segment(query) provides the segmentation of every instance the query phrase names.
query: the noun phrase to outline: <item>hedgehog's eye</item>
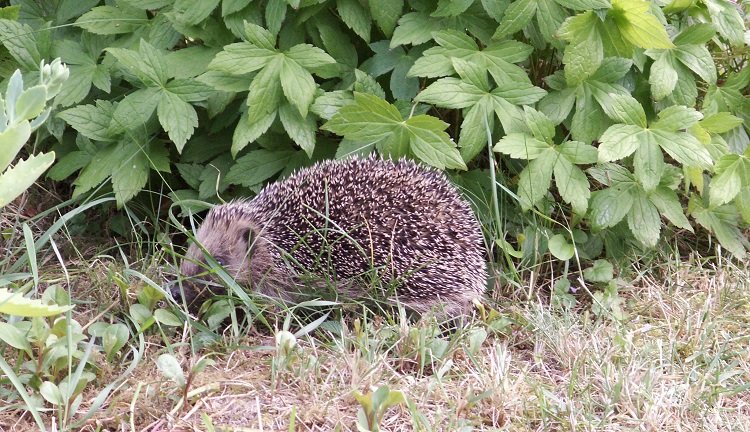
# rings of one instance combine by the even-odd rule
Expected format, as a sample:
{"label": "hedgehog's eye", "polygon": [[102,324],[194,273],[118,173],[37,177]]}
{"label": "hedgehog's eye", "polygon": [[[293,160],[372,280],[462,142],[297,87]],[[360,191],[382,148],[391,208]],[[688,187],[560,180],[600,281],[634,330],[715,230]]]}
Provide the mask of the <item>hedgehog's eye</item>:
{"label": "hedgehog's eye", "polygon": [[215,258],[215,260],[219,266],[224,267],[226,263],[224,259],[222,258]]}

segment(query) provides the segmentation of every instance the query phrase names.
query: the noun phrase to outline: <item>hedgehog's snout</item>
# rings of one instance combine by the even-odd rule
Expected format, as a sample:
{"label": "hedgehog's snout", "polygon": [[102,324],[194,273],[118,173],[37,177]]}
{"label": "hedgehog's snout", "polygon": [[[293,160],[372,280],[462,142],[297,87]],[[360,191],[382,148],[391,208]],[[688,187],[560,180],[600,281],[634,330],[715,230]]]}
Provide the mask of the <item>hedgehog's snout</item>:
{"label": "hedgehog's snout", "polygon": [[186,280],[181,282],[174,281],[169,288],[168,291],[176,303],[180,304],[186,303],[185,304],[189,305],[195,300],[197,291],[194,283]]}

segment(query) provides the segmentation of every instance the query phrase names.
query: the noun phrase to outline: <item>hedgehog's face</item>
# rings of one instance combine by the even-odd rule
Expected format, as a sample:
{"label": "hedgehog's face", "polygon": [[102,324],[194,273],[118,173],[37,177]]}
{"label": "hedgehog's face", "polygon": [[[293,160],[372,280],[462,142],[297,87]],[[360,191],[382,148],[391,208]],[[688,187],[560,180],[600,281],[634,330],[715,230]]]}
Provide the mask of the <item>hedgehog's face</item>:
{"label": "hedgehog's face", "polygon": [[[218,271],[219,266],[230,276],[241,282],[247,281],[249,276],[251,249],[254,235],[254,231],[248,222],[236,217],[228,217],[217,207],[210,211],[205,220],[197,232],[195,242],[190,245],[180,266],[181,282],[172,287],[171,292],[173,298],[179,302],[183,302],[194,308],[199,307],[202,302],[212,295],[217,295],[225,293]],[[213,258],[213,262],[207,255]]]}

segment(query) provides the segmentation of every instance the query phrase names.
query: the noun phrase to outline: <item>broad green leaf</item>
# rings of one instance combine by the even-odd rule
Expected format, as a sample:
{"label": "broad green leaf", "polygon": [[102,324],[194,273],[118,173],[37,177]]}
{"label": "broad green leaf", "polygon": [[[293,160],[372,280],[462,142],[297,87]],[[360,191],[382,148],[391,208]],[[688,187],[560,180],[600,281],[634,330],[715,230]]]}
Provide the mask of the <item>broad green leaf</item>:
{"label": "broad green leaf", "polygon": [[37,85],[24,90],[16,101],[15,108],[15,117],[16,121],[21,120],[30,120],[39,115],[45,108],[47,92],[45,85]]}
{"label": "broad green leaf", "polygon": [[590,282],[599,282],[604,283],[608,282],[614,278],[614,267],[609,261],[602,259],[597,259],[591,267],[584,269],[583,273],[584,279]]}
{"label": "broad green leaf", "polygon": [[693,232],[693,229],[689,221],[685,215],[682,205],[674,191],[664,187],[658,187],[649,194],[648,198],[656,207],[661,215],[662,215],[674,225],[680,228]]}
{"label": "broad green leaf", "polygon": [[632,125],[615,124],[608,128],[600,138],[601,143],[598,150],[599,162],[608,162],[622,159],[632,154],[640,145],[649,140],[648,136],[649,132],[638,126]]}
{"label": "broad green leaf", "polygon": [[723,248],[728,250],[737,257],[741,259],[745,257],[747,253],[745,236],[739,229],[737,225],[739,215],[736,208],[730,205],[725,205],[717,207],[706,207],[701,203],[700,198],[693,196],[690,200],[689,208],[691,209],[690,213],[699,224],[714,234]]}
{"label": "broad green leaf", "polygon": [[548,117],[556,125],[561,123],[567,118],[575,103],[575,89],[564,89],[561,91],[552,91],[539,101],[538,105],[538,109]]}
{"label": "broad green leaf", "polygon": [[568,141],[557,147],[560,154],[574,164],[593,164],[597,162],[598,158],[598,149],[590,145],[575,141]]}
{"label": "broad green leaf", "polygon": [[542,113],[528,106],[524,106],[524,110],[526,122],[534,137],[545,142],[551,143],[555,134],[555,125]]}
{"label": "broad green leaf", "polygon": [[401,16],[398,20],[398,25],[394,30],[390,45],[392,49],[397,46],[407,44],[418,45],[428,41],[432,38],[432,33],[441,29],[440,21],[430,19],[429,15],[418,12],[411,12]]}
{"label": "broad green leaf", "polygon": [[669,37],[664,27],[654,15],[649,12],[650,2],[642,0],[612,0],[612,8],[608,14],[617,25],[624,38],[634,45],[643,48],[673,48],[674,46]]}
{"label": "broad green leaf", "polygon": [[539,26],[539,29],[545,41],[554,44],[560,44],[560,42],[556,37],[557,30],[559,29],[569,14],[555,1],[551,0],[536,0],[537,5],[536,12],[536,19]]}
{"label": "broad green leaf", "polygon": [[283,104],[279,109],[279,117],[283,126],[290,138],[306,152],[308,157],[312,158],[314,147],[315,149],[315,134],[317,131],[317,124],[313,116],[309,115],[305,117],[301,116],[297,109],[292,107],[288,104]]}
{"label": "broad green leaf", "polygon": [[676,105],[666,108],[658,113],[658,120],[651,124],[651,128],[672,132],[687,129],[696,123],[703,117],[701,113],[692,108]]}
{"label": "broad green leaf", "polygon": [[22,121],[10,126],[6,129],[0,132],[0,174],[6,169],[15,158],[18,153],[28,141],[31,135],[31,128],[28,121]]}
{"label": "broad green leaf", "polygon": [[173,93],[166,91],[161,94],[157,107],[157,115],[162,126],[167,133],[180,154],[184,146],[188,139],[192,136],[195,129],[198,125],[198,120],[197,113],[192,105],[182,100],[180,97]]}
{"label": "broad green leaf", "polygon": [[606,189],[599,191],[593,193],[589,204],[590,212],[590,217],[593,227],[599,229],[612,227],[619,223],[628,213],[633,205],[634,198],[631,185],[619,184]]}
{"label": "broad green leaf", "polygon": [[606,114],[615,121],[626,124],[638,126],[646,128],[646,117],[644,109],[638,101],[630,95],[621,93],[608,93],[600,92],[595,94],[598,101]]}
{"label": "broad green leaf", "polygon": [[310,107],[310,111],[322,118],[329,120],[337,113],[340,108],[355,101],[350,91],[336,90],[336,91],[326,92],[317,97]]}
{"label": "broad green leaf", "polygon": [[54,406],[62,406],[65,404],[65,400],[60,389],[59,389],[57,385],[49,381],[45,381],[40,385],[39,392],[45,400]]}
{"label": "broad green leaf", "polygon": [[159,166],[164,164],[158,160],[163,159],[167,157],[163,147],[159,149],[160,145],[151,145],[143,147],[139,147],[140,143],[130,142],[123,142],[115,154],[121,156],[119,163],[111,172],[113,190],[119,208],[141,191],[147,183],[152,164]]}
{"label": "broad green leaf", "polygon": [[250,143],[256,140],[270,128],[277,116],[277,111],[273,111],[259,118],[256,117],[253,122],[249,121],[247,113],[243,114],[237,124],[233,136],[231,151],[233,158]]}
{"label": "broad green leaf", "polygon": [[261,184],[284,169],[287,165],[294,151],[273,151],[262,149],[248,152],[247,154],[237,159],[236,163],[232,166],[226,180],[233,184],[240,184],[247,187],[252,187]]}
{"label": "broad green leaf", "polygon": [[381,140],[391,133],[398,126],[403,122],[403,118],[396,107],[375,96],[363,93],[354,93],[355,102],[341,108],[335,116],[325,124],[323,128],[355,141],[372,142]]}
{"label": "broad green leaf", "polygon": [[732,46],[742,46],[744,42],[744,34],[745,26],[744,21],[735,4],[727,0],[705,0],[704,3],[707,8],[713,23],[716,27],[720,35],[729,41]]}
{"label": "broad green leaf", "polygon": [[142,70],[147,73],[153,71],[153,75],[149,75],[149,78],[154,82],[162,86],[166,84],[167,80],[171,77],[167,62],[165,60],[165,54],[155,48],[142,38],[139,51],[141,64],[142,63],[148,66]]}
{"label": "broad green leaf", "polygon": [[533,104],[542,99],[546,95],[546,91],[540,88],[524,82],[511,84],[501,84],[490,92],[496,96],[502,98],[515,105],[528,105]]}
{"label": "broad green leaf", "polygon": [[14,20],[0,19],[0,41],[17,63],[26,70],[33,70],[37,69],[42,58],[35,36],[36,32],[32,27]]}
{"label": "broad green leaf", "polygon": [[623,79],[632,68],[633,62],[631,59],[616,57],[609,57],[602,60],[601,64],[594,74],[590,78],[591,81],[598,81],[604,83],[616,83]]}
{"label": "broad green leaf", "polygon": [[0,313],[5,314],[24,317],[47,317],[61,314],[73,308],[73,306],[61,306],[45,304],[40,299],[30,299],[25,297],[19,293],[11,292],[6,288],[0,288]]}
{"label": "broad green leaf", "polygon": [[206,19],[219,4],[219,0],[202,0],[198,1],[192,0],[175,0],[171,14],[171,15],[175,20],[181,24],[190,26],[197,25]]}
{"label": "broad green leaf", "polygon": [[588,206],[588,202],[591,194],[590,189],[590,185],[583,171],[565,158],[559,158],[554,167],[555,184],[561,196],[565,202],[570,203],[575,213],[582,215],[586,213]]}
{"label": "broad green leaf", "polygon": [[386,37],[390,37],[394,30],[399,19],[402,15],[402,11],[404,4],[404,0],[379,0],[376,2],[368,2],[371,14],[378,27],[382,30]]}
{"label": "broad green leaf", "polygon": [[282,66],[286,61],[283,57],[275,57],[270,63],[259,72],[251,83],[247,98],[248,114],[248,123],[253,124],[266,117],[277,110],[281,99],[282,87],[279,76],[281,72]]}
{"label": "broad green leaf", "polygon": [[180,365],[173,355],[169,354],[163,354],[158,357],[156,363],[157,367],[166,378],[173,381],[181,388],[186,385],[186,381],[184,373]]}
{"label": "broad green leaf", "polygon": [[265,22],[268,29],[271,34],[276,35],[278,34],[285,19],[288,5],[286,0],[269,0],[265,5]]}
{"label": "broad green leaf", "polygon": [[513,158],[517,159],[532,160],[537,158],[551,148],[549,144],[525,134],[519,133],[510,133],[503,137],[493,148],[494,151],[510,155]]}
{"label": "broad green leaf", "polygon": [[278,55],[275,50],[259,47],[246,42],[241,42],[225,46],[223,51],[219,52],[208,66],[208,70],[215,70],[225,72],[234,75],[244,75],[262,69]]}
{"label": "broad green leaf", "polygon": [[62,181],[89,164],[91,160],[91,155],[83,151],[73,151],[60,158],[55,164],[47,173],[47,177],[56,181]]}
{"label": "broad green leaf", "polygon": [[66,110],[57,114],[57,117],[61,118],[77,131],[88,138],[97,141],[113,141],[114,137],[110,135],[109,131],[115,107],[110,101],[96,101],[96,105],[80,105]]}
{"label": "broad green leaf", "polygon": [[252,45],[271,51],[275,51],[276,42],[276,38],[272,32],[252,22],[245,21],[243,29],[246,40]]}
{"label": "broad green leaf", "polygon": [[435,17],[440,17],[457,16],[465,12],[472,4],[474,0],[439,0],[437,7],[431,15]]}
{"label": "broad green leaf", "polygon": [[704,45],[714,37],[716,33],[716,30],[712,24],[706,23],[699,23],[690,26],[684,29],[675,37],[673,42],[677,45]]}
{"label": "broad green leaf", "polygon": [[643,244],[649,247],[655,246],[659,240],[661,227],[661,221],[656,207],[651,203],[646,194],[642,191],[638,191],[634,195],[633,203],[628,214],[628,225],[635,238]]}
{"label": "broad green leaf", "polygon": [[281,65],[279,77],[284,94],[289,101],[298,111],[301,117],[306,117],[308,109],[314,98],[315,91],[317,87],[312,75],[293,60],[283,59]]}
{"label": "broad green leaf", "polygon": [[145,11],[129,7],[108,6],[99,6],[84,14],[75,21],[75,25],[95,34],[104,35],[108,35],[132,33],[149,22]]}
{"label": "broad green leaf", "polygon": [[337,0],[336,3],[340,19],[361,38],[366,42],[370,42],[370,34],[372,19],[369,10],[364,7],[358,0]]}
{"label": "broad green leaf", "polygon": [[678,82],[678,73],[673,63],[672,56],[669,52],[661,52],[652,64],[650,69],[649,80],[652,94],[655,100],[660,100],[672,94]]}
{"label": "broad green leaf", "polygon": [[633,159],[634,171],[635,176],[647,192],[652,191],[660,183],[665,167],[662,153],[658,145],[651,135],[647,132],[642,134],[638,149],[636,151]]}
{"label": "broad green leaf", "polygon": [[709,132],[717,134],[718,133],[725,133],[735,128],[743,123],[743,120],[726,112],[720,112],[707,116],[699,121],[699,125],[704,129]]}
{"label": "broad green leaf", "polygon": [[[27,354],[32,355],[32,347],[27,337],[27,332],[23,331],[11,324],[4,322],[0,322],[0,340],[12,347],[26,352]],[[2,295],[0,292],[0,309],[5,305],[3,301]]]}
{"label": "broad green leaf", "polygon": [[512,3],[511,3],[505,11],[503,18],[493,36],[493,39],[500,39],[508,35],[515,33],[524,28],[535,14],[537,5],[536,1],[532,0],[516,0]]}
{"label": "broad green leaf", "polygon": [[575,254],[575,249],[574,245],[568,242],[568,238],[561,234],[555,234],[549,239],[548,243],[548,247],[552,255],[559,260],[566,261],[572,258]]}
{"label": "broad green leaf", "polygon": [[164,87],[165,90],[180,97],[183,100],[187,102],[197,102],[205,100],[216,93],[207,85],[201,82],[191,78],[177,78],[169,81]]}
{"label": "broad green leaf", "polygon": [[577,85],[595,72],[599,67],[604,57],[604,49],[601,36],[597,32],[598,17],[590,11],[568,18],[557,32],[559,37],[571,43],[566,47],[563,57],[563,62],[565,66],[564,73],[569,85]]}
{"label": "broad green leaf", "polygon": [[420,115],[407,119],[404,126],[410,135],[410,147],[414,154],[423,161],[431,165],[441,169],[459,169],[466,170],[467,168],[458,151],[448,135],[444,130],[448,125],[437,118],[426,115]]}
{"label": "broad green leaf", "polygon": [[456,109],[469,107],[477,103],[487,92],[473,85],[456,78],[442,78],[431,84],[416,96],[415,101],[420,102],[428,103],[442,107]]}
{"label": "broad green leaf", "polygon": [[37,155],[31,155],[25,160],[21,159],[12,167],[0,173],[0,208],[4,207],[29,188],[54,162],[55,156],[54,151]]}
{"label": "broad green leaf", "polygon": [[471,160],[475,157],[489,145],[487,130],[491,131],[494,126],[494,112],[488,101],[483,100],[478,103],[467,110],[464,116],[461,126],[461,130],[458,144],[460,153],[463,160],[467,162]]}
{"label": "broad green leaf", "polygon": [[674,51],[674,57],[699,76],[706,82],[710,84],[716,83],[717,77],[716,67],[713,58],[705,45],[679,45]]}
{"label": "broad green leaf", "polygon": [[110,126],[110,130],[109,134],[130,130],[143,130],[151,118],[158,105],[161,98],[161,91],[154,87],[148,87],[134,91],[123,98],[115,108]]}
{"label": "broad green leaf", "polygon": [[715,174],[711,181],[710,185],[709,194],[711,206],[718,206],[728,203],[737,196],[742,188],[750,187],[750,161],[745,155],[727,154],[717,161],[715,168]]}
{"label": "broad green leaf", "polygon": [[686,166],[706,169],[710,169],[712,165],[712,160],[707,148],[700,143],[696,138],[687,133],[672,133],[660,130],[651,130],[652,135],[661,148],[677,161]]}
{"label": "broad green leaf", "polygon": [[284,53],[286,57],[293,60],[305,69],[312,70],[336,63],[336,60],[320,48],[307,44],[299,44],[292,47]]}
{"label": "broad green leaf", "polygon": [[524,210],[528,210],[546,196],[549,189],[554,167],[556,162],[557,153],[550,149],[542,154],[537,158],[529,162],[519,176],[519,182],[518,193],[521,200],[521,205]]}

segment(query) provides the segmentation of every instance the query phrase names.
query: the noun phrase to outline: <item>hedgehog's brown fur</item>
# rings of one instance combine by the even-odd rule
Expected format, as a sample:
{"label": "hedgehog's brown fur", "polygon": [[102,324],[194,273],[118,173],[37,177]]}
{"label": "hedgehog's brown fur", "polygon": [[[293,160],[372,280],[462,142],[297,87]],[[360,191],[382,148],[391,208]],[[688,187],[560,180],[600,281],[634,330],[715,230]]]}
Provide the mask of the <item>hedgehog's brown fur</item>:
{"label": "hedgehog's brown fur", "polygon": [[[212,208],[197,233],[196,239],[239,282],[259,292],[292,300],[295,292],[303,288],[298,275],[303,272],[331,280],[340,290],[362,294],[373,271],[384,286],[394,285],[396,298],[410,308],[421,313],[439,304],[449,313],[465,311],[473,299],[482,296],[487,279],[483,239],[480,227],[470,208],[442,173],[405,160],[394,162],[371,157],[366,159],[350,159],[318,163],[265,188],[251,201],[236,201]],[[203,273],[204,252],[194,243],[189,248],[180,270],[187,277]],[[196,286],[187,283],[183,289],[187,302],[196,299]]]}

